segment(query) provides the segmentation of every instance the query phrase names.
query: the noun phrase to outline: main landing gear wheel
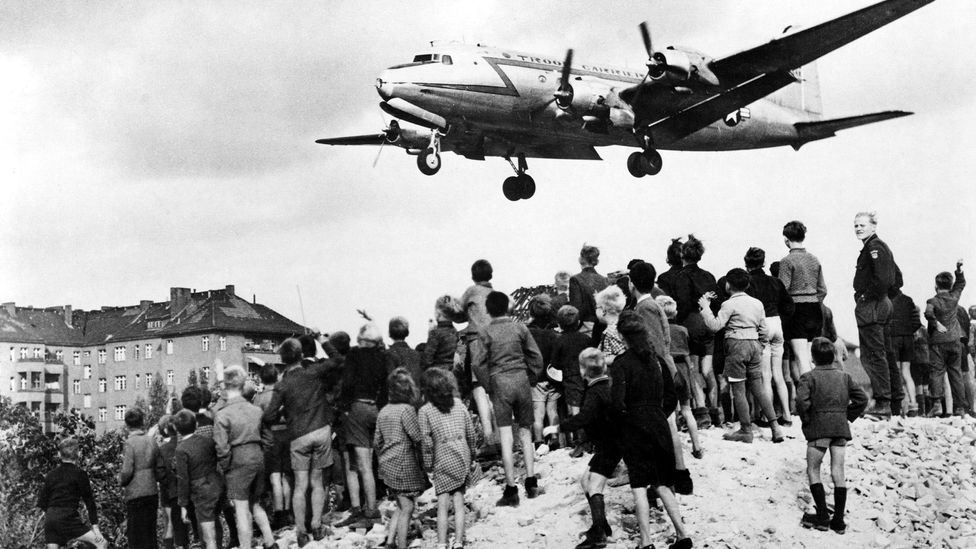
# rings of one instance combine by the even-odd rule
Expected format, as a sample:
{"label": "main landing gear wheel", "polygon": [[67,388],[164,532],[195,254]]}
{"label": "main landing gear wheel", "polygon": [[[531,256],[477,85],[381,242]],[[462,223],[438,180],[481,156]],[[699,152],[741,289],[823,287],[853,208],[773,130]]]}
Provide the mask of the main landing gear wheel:
{"label": "main landing gear wheel", "polygon": [[441,160],[440,155],[435,148],[426,148],[418,155],[417,162],[419,170],[426,175],[431,176],[437,173],[441,167]]}
{"label": "main landing gear wheel", "polygon": [[511,201],[517,201],[521,199],[528,199],[535,195],[536,186],[533,178],[525,174],[516,176],[512,176],[506,179],[503,183],[503,193],[506,198]]}
{"label": "main landing gear wheel", "polygon": [[658,174],[661,170],[663,165],[663,161],[661,155],[653,148],[643,152],[635,152],[630,155],[627,160],[627,166],[628,170],[632,176],[639,178],[646,175],[651,176]]}

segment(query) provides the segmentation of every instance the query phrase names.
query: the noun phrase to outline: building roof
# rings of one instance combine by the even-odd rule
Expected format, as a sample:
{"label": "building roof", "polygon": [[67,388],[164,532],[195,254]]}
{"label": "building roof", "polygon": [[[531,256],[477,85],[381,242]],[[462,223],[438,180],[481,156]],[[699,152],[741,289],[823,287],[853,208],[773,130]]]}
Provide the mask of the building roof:
{"label": "building roof", "polygon": [[70,307],[39,309],[4,304],[0,309],[0,341],[72,346],[85,346],[106,344],[111,342],[152,338],[170,338],[191,333],[208,332],[232,332],[286,337],[303,333],[305,328],[264,305],[249,302],[235,295],[233,285],[224,289],[194,292],[184,288],[171,288],[171,300],[164,302],[142,301],[139,305],[118,307],[104,307],[100,310],[72,312]]}

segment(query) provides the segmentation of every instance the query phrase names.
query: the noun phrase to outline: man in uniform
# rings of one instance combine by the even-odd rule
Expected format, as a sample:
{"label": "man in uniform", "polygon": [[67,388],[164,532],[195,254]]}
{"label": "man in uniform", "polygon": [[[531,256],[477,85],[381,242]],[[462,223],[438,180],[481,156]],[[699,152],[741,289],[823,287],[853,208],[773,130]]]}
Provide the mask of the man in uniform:
{"label": "man in uniform", "polygon": [[903,396],[901,380],[897,368],[892,369],[888,362],[884,330],[892,311],[892,304],[888,292],[903,286],[902,277],[889,248],[876,234],[877,221],[875,212],[861,212],[856,215],[854,223],[855,235],[864,243],[857,262],[853,284],[855,292],[855,315],[858,327],[862,364],[871,382],[874,404],[864,415],[889,419],[893,412],[900,415],[901,400]]}

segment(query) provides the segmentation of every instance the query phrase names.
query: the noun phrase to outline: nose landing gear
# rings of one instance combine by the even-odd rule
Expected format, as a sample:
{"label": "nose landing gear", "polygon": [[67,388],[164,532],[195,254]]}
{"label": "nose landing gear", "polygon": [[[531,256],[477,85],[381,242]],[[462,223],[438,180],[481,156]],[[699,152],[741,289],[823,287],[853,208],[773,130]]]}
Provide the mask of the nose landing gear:
{"label": "nose landing gear", "polygon": [[431,132],[430,145],[418,154],[417,160],[417,164],[420,171],[425,175],[431,176],[437,173],[441,169],[440,144],[440,138],[444,135],[436,129]]}
{"label": "nose landing gear", "polygon": [[510,156],[504,156],[517,174],[504,180],[502,188],[504,196],[509,200],[514,202],[524,198],[526,200],[535,195],[536,186],[533,178],[525,173],[528,168],[524,153],[517,154],[518,162],[518,166],[513,162]]}

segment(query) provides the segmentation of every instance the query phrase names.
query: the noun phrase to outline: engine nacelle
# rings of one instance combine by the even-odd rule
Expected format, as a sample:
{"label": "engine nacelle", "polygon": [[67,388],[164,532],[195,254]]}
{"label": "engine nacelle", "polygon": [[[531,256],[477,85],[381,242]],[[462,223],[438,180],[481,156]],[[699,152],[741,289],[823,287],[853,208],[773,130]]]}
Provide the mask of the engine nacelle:
{"label": "engine nacelle", "polygon": [[572,111],[581,116],[593,116],[601,118],[605,118],[609,112],[609,106],[607,103],[607,98],[610,93],[610,89],[605,86],[595,85],[581,80],[572,82],[574,94],[571,106]]}
{"label": "engine nacelle", "polygon": [[680,82],[695,81],[719,87],[720,82],[708,67],[710,59],[697,52],[669,48],[668,50],[655,52],[652,57],[652,62],[648,63],[649,75],[654,80],[665,80]]}

